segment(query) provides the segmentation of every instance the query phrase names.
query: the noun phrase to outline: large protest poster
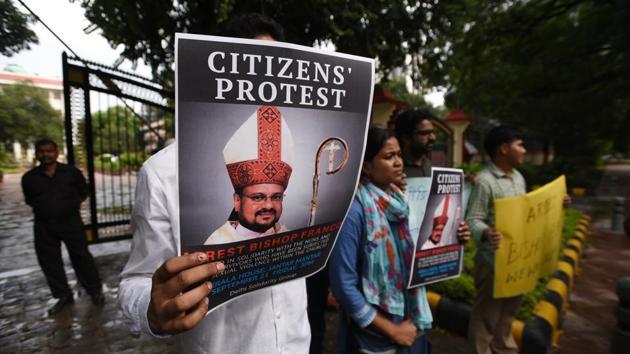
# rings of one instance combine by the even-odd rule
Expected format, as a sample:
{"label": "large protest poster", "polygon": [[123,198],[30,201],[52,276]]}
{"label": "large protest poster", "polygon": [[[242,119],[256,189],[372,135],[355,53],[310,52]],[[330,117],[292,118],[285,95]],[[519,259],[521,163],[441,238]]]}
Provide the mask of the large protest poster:
{"label": "large protest poster", "polygon": [[564,219],[563,199],[566,194],[566,184],[564,175],[540,188],[525,195],[495,200],[496,222],[496,229],[501,232],[503,236],[500,246],[495,254],[495,271],[494,298],[501,298],[519,295],[534,289],[539,278],[550,274],[554,271],[557,265]]}
{"label": "large protest poster", "polygon": [[258,289],[312,274],[325,266],[344,218],[350,206],[359,177],[372,100],[374,60],[279,42],[180,34],[176,35],[176,107],[181,254],[202,250],[214,261],[223,261],[227,269],[223,274],[214,278],[209,307],[210,311],[238,296]]}
{"label": "large protest poster", "polygon": [[[446,168],[432,168],[431,184],[420,228],[416,238],[416,250],[410,274],[409,287],[424,285],[456,277],[461,274],[463,263],[463,246],[458,242],[457,231],[464,216],[462,209],[463,182],[464,178],[462,170]],[[417,211],[410,210],[415,214]]]}

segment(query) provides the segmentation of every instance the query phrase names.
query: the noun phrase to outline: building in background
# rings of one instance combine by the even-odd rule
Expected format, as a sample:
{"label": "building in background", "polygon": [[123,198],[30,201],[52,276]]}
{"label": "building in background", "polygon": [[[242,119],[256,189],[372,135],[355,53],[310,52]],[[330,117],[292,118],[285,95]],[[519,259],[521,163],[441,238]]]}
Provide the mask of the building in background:
{"label": "building in background", "polygon": [[29,81],[31,85],[43,89],[48,95],[49,102],[54,109],[64,112],[63,91],[63,82],[61,79],[49,78],[22,73],[18,66],[7,66],[4,71],[0,71],[0,87],[6,85],[11,85],[24,82],[25,81]]}
{"label": "building in background", "polygon": [[[63,82],[61,79],[43,77],[34,75],[26,74],[22,68],[16,65],[8,65],[4,70],[0,71],[0,92],[3,86],[12,85],[27,82],[31,85],[45,91],[48,97],[48,100],[53,109],[60,111],[63,116],[64,111]],[[13,146],[13,153],[14,157],[17,162],[32,162],[34,157],[34,149],[32,146],[24,149],[20,143],[14,141]]]}

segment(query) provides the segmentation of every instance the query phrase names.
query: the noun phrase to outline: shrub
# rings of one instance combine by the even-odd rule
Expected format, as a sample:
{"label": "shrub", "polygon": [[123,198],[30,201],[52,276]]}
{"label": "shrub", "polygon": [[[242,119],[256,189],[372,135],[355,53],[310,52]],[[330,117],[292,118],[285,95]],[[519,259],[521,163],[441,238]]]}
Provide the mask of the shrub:
{"label": "shrub", "polygon": [[123,153],[118,156],[107,153],[95,156],[94,163],[96,169],[104,173],[118,174],[125,172],[138,170],[146,159],[148,158],[148,154],[143,151],[137,152],[127,152]]}
{"label": "shrub", "polygon": [[470,175],[476,175],[484,168],[484,164],[480,163],[465,163],[461,165],[458,168],[462,169],[465,174]]}
{"label": "shrub", "polygon": [[15,160],[13,154],[10,153],[1,148],[0,149],[0,169],[12,169],[20,166],[18,164]]}
{"label": "shrub", "polygon": [[[532,185],[543,185],[550,182],[559,176],[565,174],[567,182],[567,187],[569,190],[574,187],[578,187],[587,188],[587,190],[594,191],[601,179],[603,173],[601,168],[589,168],[569,170],[559,163],[552,163],[538,166],[533,164],[525,163],[518,168],[523,175],[528,184],[530,190]],[[565,172],[567,171],[574,171],[572,172]]]}
{"label": "shrub", "polygon": [[143,151],[139,151],[137,152],[126,152],[120,154],[119,159],[123,167],[129,168],[131,170],[135,170],[139,169],[147,158],[149,157],[147,153]]}

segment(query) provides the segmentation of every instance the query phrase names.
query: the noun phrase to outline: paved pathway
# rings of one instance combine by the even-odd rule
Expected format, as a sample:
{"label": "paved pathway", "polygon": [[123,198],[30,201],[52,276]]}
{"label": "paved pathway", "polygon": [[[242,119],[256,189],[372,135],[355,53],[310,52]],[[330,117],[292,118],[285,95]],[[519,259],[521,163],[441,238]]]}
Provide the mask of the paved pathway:
{"label": "paved pathway", "polygon": [[596,195],[603,197],[622,196],[630,200],[630,164],[615,164],[613,165],[607,165],[601,182],[596,191]]}
{"label": "paved pathway", "polygon": [[611,334],[616,325],[616,320],[614,316],[614,309],[619,300],[614,292],[616,281],[619,277],[630,276],[630,238],[620,232],[610,232],[610,218],[612,211],[611,198],[617,196],[626,198],[626,211],[630,206],[630,165],[624,165],[608,165],[599,186],[596,191],[596,197],[585,205],[596,218],[594,222],[595,234],[590,245],[586,250],[582,264],[583,273],[576,279],[570,300],[570,307],[564,322],[564,335],[559,339],[560,354],[588,353],[608,353]]}
{"label": "paved pathway", "polygon": [[619,300],[614,292],[617,277],[630,276],[630,238],[620,233],[616,233],[601,229],[596,229],[589,248],[585,250],[585,256],[582,263],[583,269],[582,274],[576,278],[575,285],[570,297],[570,308],[564,320],[564,333],[559,339],[560,354],[588,353],[608,353],[611,335],[616,325],[616,320],[614,316],[614,309]]}

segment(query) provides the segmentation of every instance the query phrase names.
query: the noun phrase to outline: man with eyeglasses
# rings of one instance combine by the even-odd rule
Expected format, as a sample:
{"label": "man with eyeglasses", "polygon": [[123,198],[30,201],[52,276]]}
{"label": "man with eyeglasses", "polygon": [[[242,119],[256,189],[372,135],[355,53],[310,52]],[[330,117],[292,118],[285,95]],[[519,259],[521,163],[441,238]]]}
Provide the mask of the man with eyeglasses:
{"label": "man with eyeglasses", "polygon": [[234,208],[228,221],[208,237],[204,244],[219,244],[240,241],[270,235],[288,230],[278,222],[282,213],[284,193],[292,171],[293,149],[293,137],[278,108],[271,106],[261,106],[244,122],[227,143],[223,151],[228,174],[234,188],[233,200]]}
{"label": "man with eyeglasses", "polygon": [[[435,130],[431,121],[437,119],[435,115],[429,111],[424,109],[414,109],[399,113],[396,119],[394,131],[402,150],[405,176],[400,185],[401,189],[405,190],[407,184],[405,178],[422,177],[431,177],[431,173],[432,163],[430,157],[436,138]],[[468,224],[463,220],[458,226],[457,231],[457,235],[459,242],[464,243],[468,241],[470,237],[470,230]],[[442,234],[440,231],[440,238]]]}
{"label": "man with eyeglasses", "polygon": [[402,148],[404,164],[404,171],[407,177],[431,177],[431,165],[430,154],[436,139],[435,131],[431,120],[437,117],[427,110],[418,109],[404,111],[397,116],[395,124],[395,134]]}

